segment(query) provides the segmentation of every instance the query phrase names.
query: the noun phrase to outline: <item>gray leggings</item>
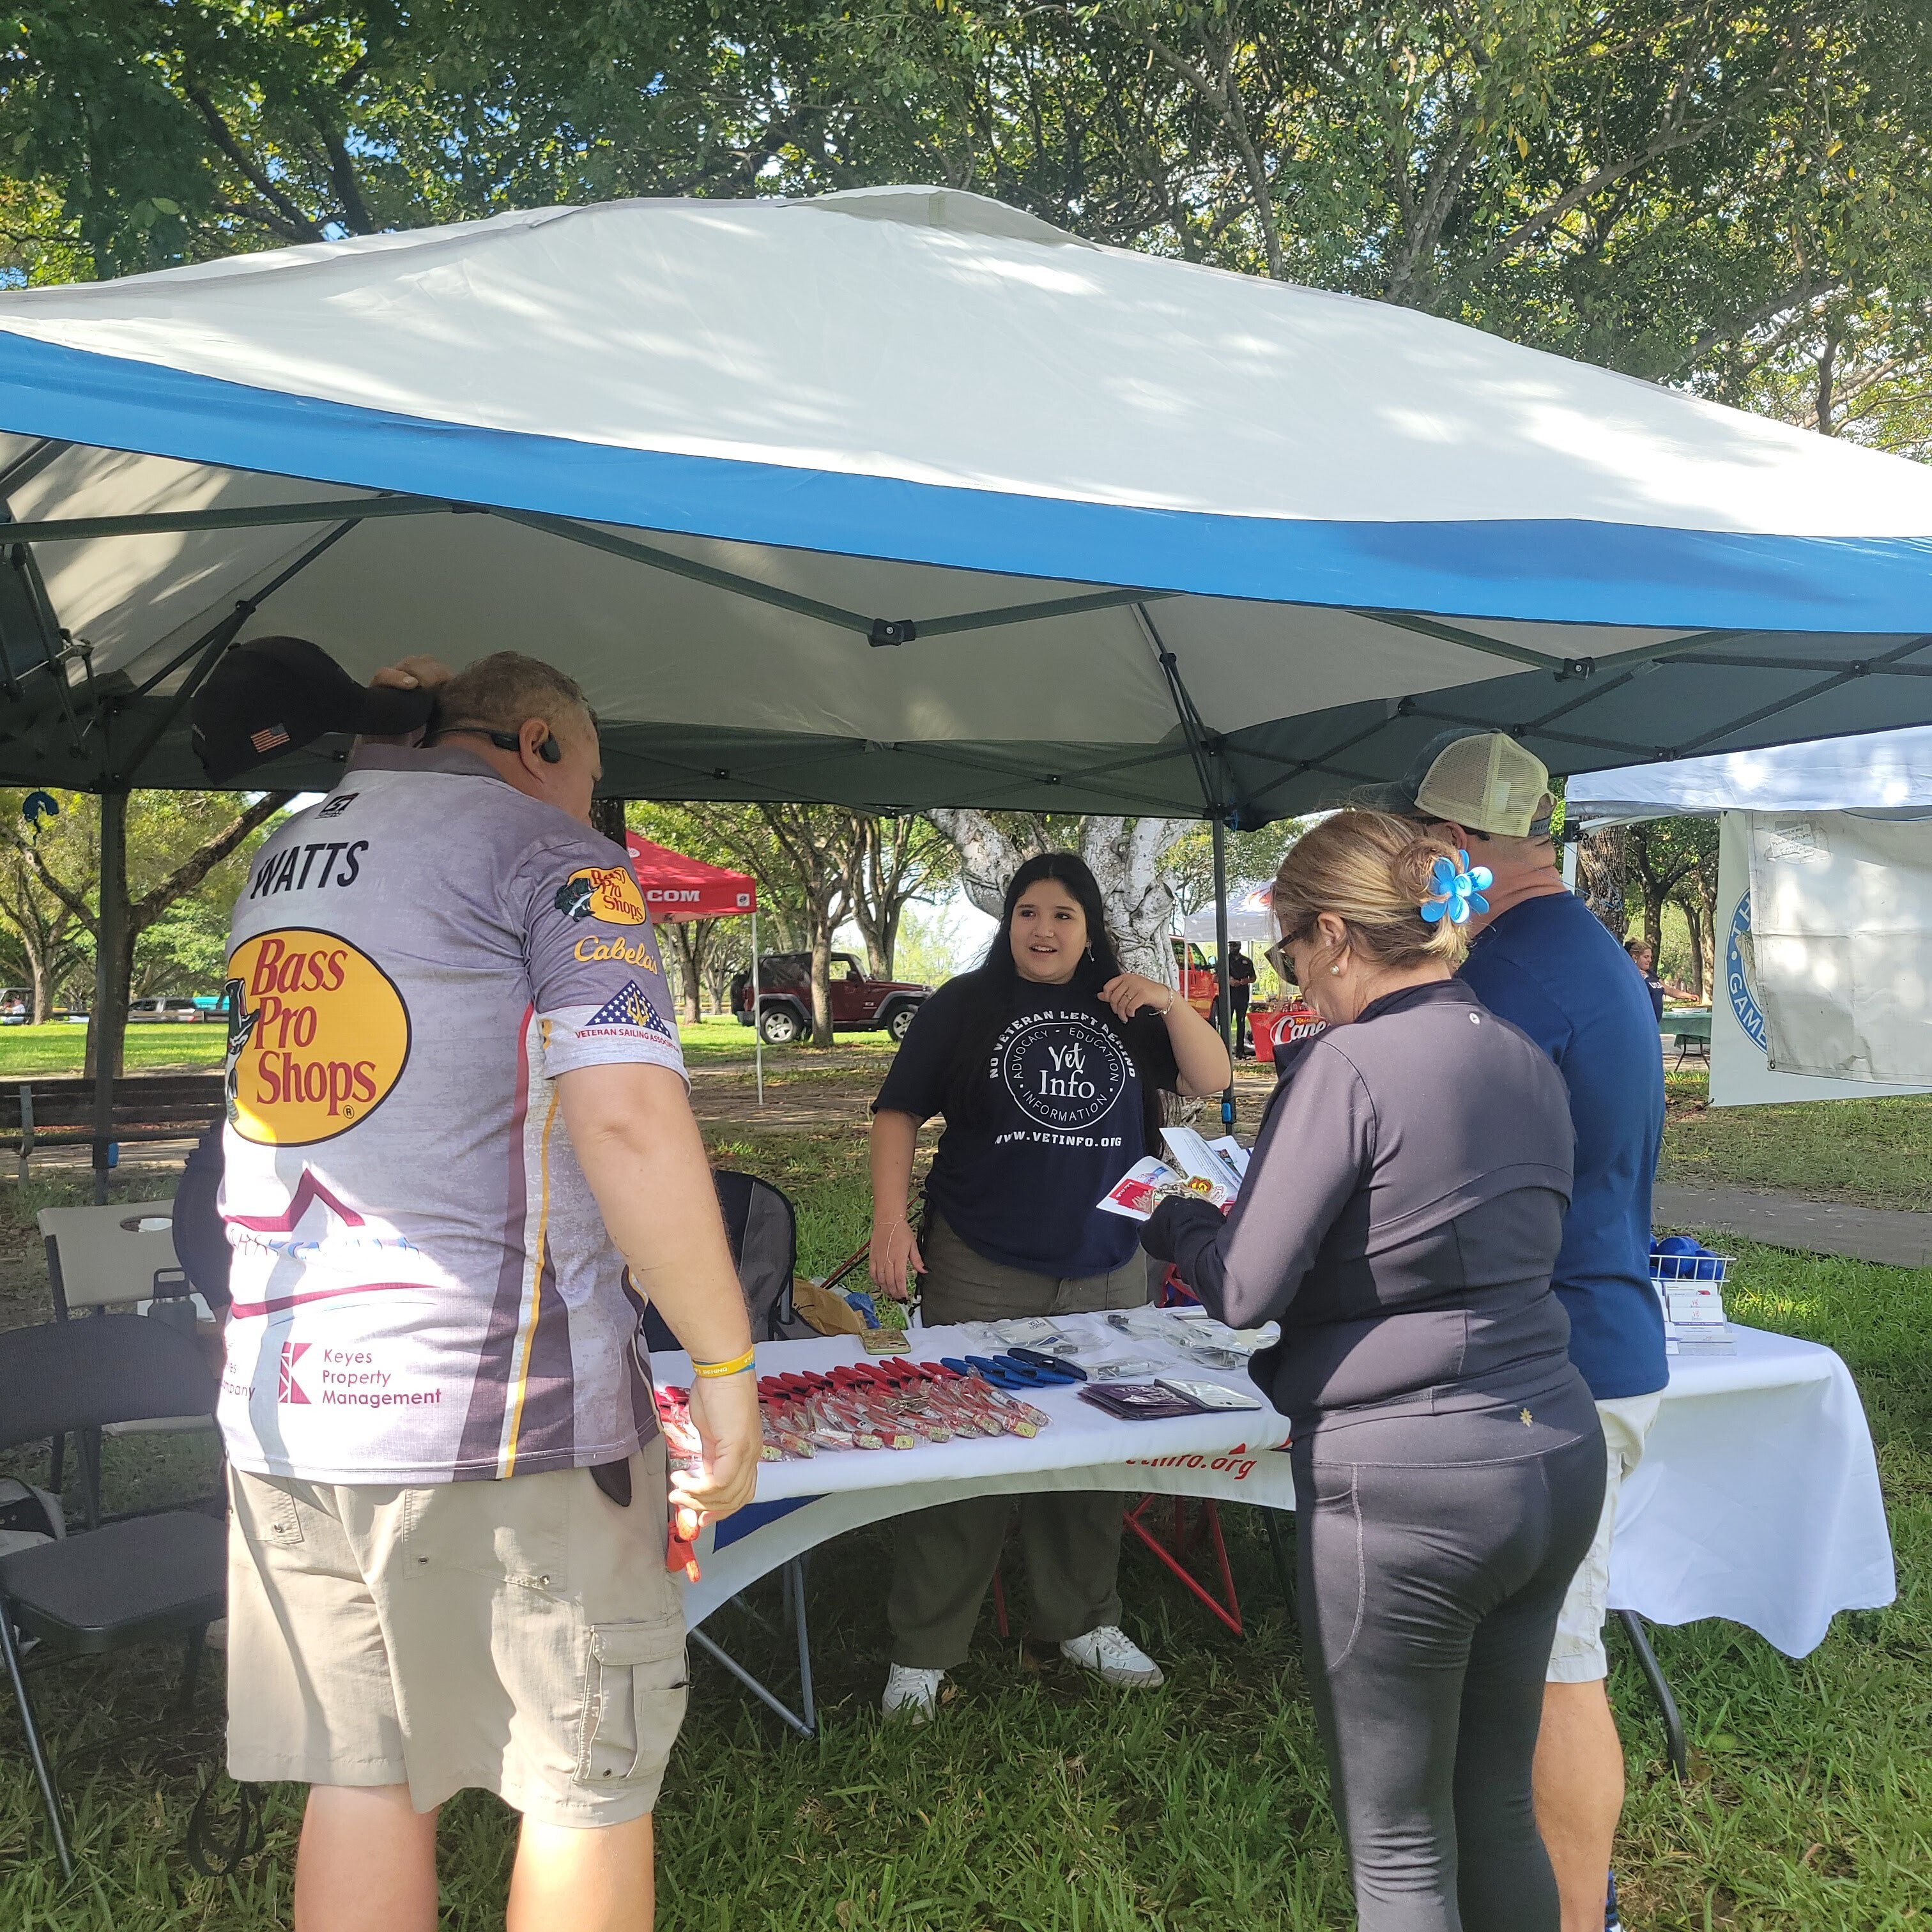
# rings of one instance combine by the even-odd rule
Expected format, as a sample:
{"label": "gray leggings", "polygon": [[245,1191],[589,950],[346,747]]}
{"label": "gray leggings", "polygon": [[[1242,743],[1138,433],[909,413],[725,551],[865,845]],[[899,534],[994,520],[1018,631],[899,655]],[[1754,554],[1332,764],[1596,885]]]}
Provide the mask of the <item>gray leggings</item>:
{"label": "gray leggings", "polygon": [[1348,1439],[1382,1430],[1373,1424],[1294,1450],[1302,1624],[1309,1684],[1330,1772],[1333,1802],[1348,1847],[1360,1927],[1371,1932],[1558,1932],[1558,1895],[1532,1813],[1532,1773],[1547,1663],[1562,1601],[1596,1528],[1605,1484],[1605,1454],[1598,1429],[1540,1452],[1505,1460],[1449,1460],[1474,1448],[1495,1448],[1507,1426],[1501,1419],[1472,1431],[1467,1418],[1432,1418],[1436,1454],[1396,1462],[1330,1460],[1346,1442],[1347,1454],[1385,1455],[1387,1445]]}

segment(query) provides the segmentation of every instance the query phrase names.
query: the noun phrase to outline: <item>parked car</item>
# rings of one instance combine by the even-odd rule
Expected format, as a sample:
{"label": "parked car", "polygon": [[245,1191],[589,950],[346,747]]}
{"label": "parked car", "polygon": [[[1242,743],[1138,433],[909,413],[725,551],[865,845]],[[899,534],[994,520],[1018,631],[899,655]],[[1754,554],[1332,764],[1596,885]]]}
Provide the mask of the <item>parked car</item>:
{"label": "parked car", "polygon": [[[896,1042],[903,1039],[918,1007],[933,989],[922,984],[870,979],[856,957],[843,953],[832,955],[830,968],[831,1014],[835,1031],[884,1030]],[[767,1044],[786,1045],[808,1035],[812,1026],[810,955],[805,953],[761,956],[760,961],[760,1030]],[[751,974],[746,970],[734,976],[730,989],[730,1006],[740,1025],[752,1024]]]}
{"label": "parked car", "polygon": [[27,1024],[32,1018],[32,995],[30,989],[24,988],[0,988],[0,1026],[20,1026]]}
{"label": "parked car", "polygon": [[129,1023],[194,1023],[205,1018],[198,1002],[193,998],[171,996],[146,998],[130,1002],[128,1017]]}
{"label": "parked car", "polygon": [[1220,986],[1212,957],[1201,944],[1175,935],[1172,938],[1178,985],[1184,998],[1204,1018],[1212,1018]]}

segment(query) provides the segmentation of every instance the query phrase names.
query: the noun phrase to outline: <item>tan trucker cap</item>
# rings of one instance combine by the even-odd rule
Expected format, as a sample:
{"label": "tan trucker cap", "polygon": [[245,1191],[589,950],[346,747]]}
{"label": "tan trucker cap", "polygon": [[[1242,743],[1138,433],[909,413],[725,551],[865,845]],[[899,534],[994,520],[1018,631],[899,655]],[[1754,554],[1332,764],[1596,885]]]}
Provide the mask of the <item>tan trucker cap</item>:
{"label": "tan trucker cap", "polygon": [[1438,734],[1425,746],[1399,783],[1358,796],[1354,802],[1406,815],[1448,820],[1471,830],[1518,838],[1546,833],[1553,807],[1547,768],[1534,754],[1505,734],[1458,727]]}

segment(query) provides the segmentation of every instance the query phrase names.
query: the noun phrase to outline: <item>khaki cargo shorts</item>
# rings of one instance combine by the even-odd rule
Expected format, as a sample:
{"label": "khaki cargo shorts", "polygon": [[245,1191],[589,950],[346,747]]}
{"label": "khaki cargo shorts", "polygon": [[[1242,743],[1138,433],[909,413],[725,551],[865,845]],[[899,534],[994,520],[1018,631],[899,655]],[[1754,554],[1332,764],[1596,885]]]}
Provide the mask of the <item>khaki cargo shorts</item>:
{"label": "khaki cargo shorts", "polygon": [[1607,1480],[1600,1520],[1590,1548],[1573,1580],[1562,1606],[1546,1672],[1546,1682],[1567,1683],[1590,1682],[1606,1678],[1609,1664],[1602,1635],[1609,1606],[1610,1556],[1622,1485],[1642,1460],[1647,1439],[1660,1408],[1662,1394],[1599,1400],[1596,1405],[1606,1446]]}
{"label": "khaki cargo shorts", "polygon": [[416,1487],[332,1485],[231,1472],[229,1636],[230,1771],[238,1780],[364,1786],[407,1784],[416,1810],[427,1812],[464,1788],[486,1789],[538,1822],[576,1828],[622,1824],[652,1810],[686,1703],[686,1631],[679,1590],[664,1569],[666,1465],[659,1441],[632,1460],[633,1503],[618,1508],[584,1469]]}

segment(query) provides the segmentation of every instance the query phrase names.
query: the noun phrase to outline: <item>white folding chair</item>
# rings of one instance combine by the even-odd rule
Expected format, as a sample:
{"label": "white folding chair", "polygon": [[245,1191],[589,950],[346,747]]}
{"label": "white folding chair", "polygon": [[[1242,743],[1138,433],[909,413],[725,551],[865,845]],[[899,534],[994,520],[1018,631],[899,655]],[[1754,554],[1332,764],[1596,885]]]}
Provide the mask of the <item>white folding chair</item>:
{"label": "white folding chair", "polygon": [[[36,1217],[46,1249],[56,1320],[124,1314],[147,1315],[158,1300],[193,1317],[196,1324],[214,1318],[202,1296],[188,1289],[173,1246],[172,1199],[41,1209]],[[206,1431],[213,1426],[207,1414],[107,1424],[105,1434],[175,1433]],[[89,1522],[98,1516],[99,1485],[98,1447],[88,1441],[84,1456]],[[58,1491],[61,1481],[63,1444],[56,1441],[50,1485]]]}

